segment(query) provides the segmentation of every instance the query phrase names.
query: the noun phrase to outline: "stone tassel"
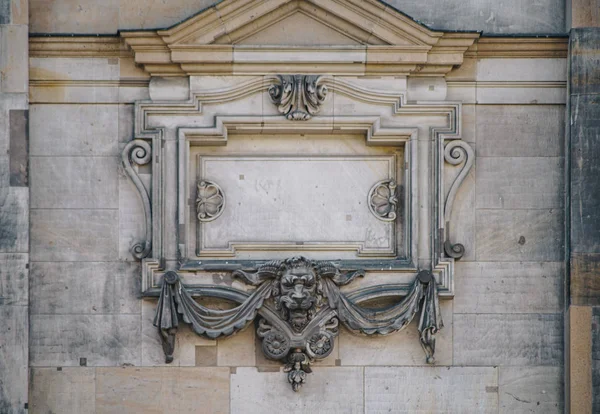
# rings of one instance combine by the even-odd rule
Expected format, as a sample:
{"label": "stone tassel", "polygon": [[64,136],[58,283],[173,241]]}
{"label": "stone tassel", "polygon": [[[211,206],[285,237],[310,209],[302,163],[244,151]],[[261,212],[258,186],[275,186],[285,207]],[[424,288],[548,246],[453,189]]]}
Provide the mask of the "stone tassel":
{"label": "stone tassel", "polygon": [[439,303],[437,288],[435,280],[429,272],[427,277],[422,271],[423,276],[419,275],[421,282],[425,284],[425,293],[423,299],[421,314],[418,330],[420,334],[420,341],[427,358],[427,363],[432,365],[435,361],[434,355],[435,351],[435,335],[443,326]]}
{"label": "stone tassel", "polygon": [[165,357],[165,362],[170,364],[173,360],[173,356],[178,325],[178,320],[175,297],[175,284],[180,280],[176,272],[167,272],[163,278],[162,288],[153,324],[158,330],[161,340]]}

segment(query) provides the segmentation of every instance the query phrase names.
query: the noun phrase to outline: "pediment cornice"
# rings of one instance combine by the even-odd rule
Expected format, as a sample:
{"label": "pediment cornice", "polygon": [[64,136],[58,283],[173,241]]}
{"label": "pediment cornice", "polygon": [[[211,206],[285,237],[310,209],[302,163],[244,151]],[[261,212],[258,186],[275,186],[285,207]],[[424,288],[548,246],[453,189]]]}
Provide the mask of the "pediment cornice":
{"label": "pediment cornice", "polygon": [[[317,73],[367,75],[389,74],[398,75],[443,75],[462,62],[465,53],[480,35],[474,32],[445,32],[432,30],[377,0],[225,0],[177,25],[165,30],[121,32],[121,36],[134,53],[135,61],[153,76],[214,75],[282,73]],[[313,20],[314,24],[339,36],[346,36],[353,44],[311,45],[302,44],[303,29],[295,26],[293,36],[299,40],[285,44],[271,44],[263,39],[259,44],[250,44],[254,36],[277,24],[285,29],[286,19],[298,14]]]}

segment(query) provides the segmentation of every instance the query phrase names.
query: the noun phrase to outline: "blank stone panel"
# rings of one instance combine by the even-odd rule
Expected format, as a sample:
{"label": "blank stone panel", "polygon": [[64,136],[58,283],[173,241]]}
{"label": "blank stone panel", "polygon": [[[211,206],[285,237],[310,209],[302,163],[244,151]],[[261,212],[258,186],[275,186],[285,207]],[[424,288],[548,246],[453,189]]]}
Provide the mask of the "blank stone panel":
{"label": "blank stone panel", "polygon": [[455,264],[456,277],[455,282],[454,312],[461,313],[556,313],[563,311],[564,277],[565,266],[563,262],[466,262],[460,261]]}
{"label": "blank stone panel", "polygon": [[477,226],[476,239],[476,258],[480,261],[562,261],[564,256],[564,213],[562,209],[541,210],[477,210],[476,215]]}
{"label": "blank stone panel", "polygon": [[96,368],[96,414],[131,413],[157,414],[168,413],[185,414],[189,413],[224,414],[229,413],[229,380],[230,368],[125,368]]}
{"label": "blank stone panel", "polygon": [[255,368],[237,368],[236,372],[231,375],[231,414],[254,413],[283,412],[291,414],[297,413],[348,414],[364,413],[363,368],[357,367],[320,367],[314,369],[298,394],[293,391],[286,379],[286,374],[282,372],[260,372]]}
{"label": "blank stone panel", "polygon": [[370,414],[389,413],[412,413],[417,412],[428,413],[437,412],[460,413],[498,413],[498,393],[497,368],[487,367],[483,368],[469,367],[427,367],[365,367],[365,412]]}
{"label": "blank stone panel", "polygon": [[96,414],[129,413],[170,413],[183,414],[188,413],[225,414],[229,412],[229,368],[122,368],[96,368]]}
{"label": "blank stone panel", "polygon": [[478,105],[476,109],[477,141],[477,157],[531,157],[562,156],[564,152],[565,118],[565,107],[561,105]]}
{"label": "blank stone panel", "polygon": [[542,414],[563,413],[564,400],[563,371],[562,367],[499,367],[499,391],[500,413],[538,413]]}
{"label": "blank stone panel", "polygon": [[[29,187],[9,187],[0,188],[0,252],[5,253],[25,253],[29,251]],[[0,157],[0,164],[4,163],[7,158]]]}
{"label": "blank stone panel", "polygon": [[117,259],[118,231],[118,210],[32,210],[30,214],[31,220],[31,261],[108,261]]}
{"label": "blank stone panel", "polygon": [[33,262],[31,266],[31,277],[30,310],[31,314],[72,314],[76,315],[91,314],[114,314],[141,313],[141,302],[138,297],[140,290],[140,282],[139,277],[140,265],[136,263],[84,262]]}
{"label": "blank stone panel", "polygon": [[27,400],[28,364],[28,310],[26,306],[0,305],[0,349],[0,413],[4,414],[21,413],[21,411],[13,411],[13,407],[23,407]]}
{"label": "blank stone panel", "polygon": [[521,315],[499,314],[484,314],[478,315],[454,314],[454,364],[462,365],[490,366],[494,365],[523,366],[541,365],[560,366],[563,362],[563,314],[527,314]]}
{"label": "blank stone panel", "polygon": [[119,204],[118,195],[118,170],[119,164],[116,157],[31,157],[31,208],[118,208]]}
{"label": "blank stone panel", "polygon": [[477,162],[477,168],[476,181],[477,185],[476,208],[497,209],[527,209],[562,208],[564,204],[564,159],[560,157],[533,158],[529,157],[499,158],[478,157]]}
{"label": "blank stone panel", "polygon": [[30,106],[30,156],[95,156],[118,155],[118,105],[108,105],[94,104],[86,105],[76,104],[72,105],[64,104],[39,104]]}
{"label": "blank stone panel", "polygon": [[29,4],[30,14],[30,33],[66,33],[89,34],[105,33],[115,34],[118,29],[119,6],[120,0],[104,0],[100,2],[95,0],[61,0],[60,2],[43,0],[30,0]]}
{"label": "blank stone panel", "polygon": [[140,315],[30,315],[30,366],[34,367],[55,366],[79,366],[83,357],[87,366],[119,366],[124,364],[141,365],[141,332]]}
{"label": "blank stone panel", "polygon": [[76,367],[78,368],[31,368],[30,373],[29,400],[29,414],[35,414],[59,413],[64,414],[95,414],[95,368]]}

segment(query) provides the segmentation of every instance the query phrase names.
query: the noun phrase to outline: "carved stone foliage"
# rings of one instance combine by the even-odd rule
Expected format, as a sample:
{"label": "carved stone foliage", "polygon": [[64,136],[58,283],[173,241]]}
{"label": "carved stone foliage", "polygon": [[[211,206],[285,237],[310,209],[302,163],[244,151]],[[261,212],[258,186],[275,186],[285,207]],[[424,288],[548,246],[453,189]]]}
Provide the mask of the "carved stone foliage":
{"label": "carved stone foliage", "polygon": [[301,121],[309,120],[314,115],[318,113],[322,104],[325,100],[327,93],[327,87],[321,83],[322,76],[308,75],[279,75],[275,84],[270,87],[268,91],[271,98],[272,102],[278,106],[278,110],[290,120]]}
{"label": "carved stone foliage", "polygon": [[397,193],[397,183],[393,180],[384,180],[386,181],[381,181],[375,184],[371,189],[368,196],[370,211],[379,219],[383,221],[393,221],[397,218],[396,210],[398,202]]}
{"label": "carved stone foliage", "polygon": [[[167,272],[163,279],[162,288],[154,323],[158,330],[162,340],[167,362],[172,362],[176,331],[180,319],[189,324],[197,334],[211,338],[231,335],[247,326],[254,318],[259,317],[257,333],[262,340],[263,351],[268,358],[283,361],[292,388],[297,391],[305,381],[312,361],[326,357],[332,352],[340,323],[352,330],[368,335],[385,335],[401,330],[409,324],[420,309],[421,313],[419,327],[421,345],[425,352],[428,363],[434,363],[435,333],[443,326],[439,306],[436,283],[430,271],[421,271],[415,279],[407,293],[393,286],[378,286],[375,291],[343,293],[339,287],[350,283],[356,278],[364,275],[363,270],[342,272],[332,263],[308,260],[302,256],[264,263],[252,272],[237,270],[232,275],[257,288],[250,293],[229,287],[215,286],[203,286],[192,289],[186,287],[176,272]],[[193,295],[201,297],[214,297],[238,303],[236,307],[225,310],[214,310],[201,305],[193,299]],[[393,298],[397,303],[382,309],[361,306],[361,302],[376,298]]]}
{"label": "carved stone foliage", "polygon": [[225,206],[225,196],[221,188],[215,183],[210,181],[202,180],[197,183],[197,195],[196,202],[197,216],[200,221],[205,222],[214,220],[220,216],[224,210]]}

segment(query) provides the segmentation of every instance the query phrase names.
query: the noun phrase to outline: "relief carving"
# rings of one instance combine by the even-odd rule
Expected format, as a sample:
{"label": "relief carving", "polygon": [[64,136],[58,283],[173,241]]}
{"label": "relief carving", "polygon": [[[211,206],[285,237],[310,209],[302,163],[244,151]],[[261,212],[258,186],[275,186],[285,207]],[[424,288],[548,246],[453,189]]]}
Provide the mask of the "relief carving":
{"label": "relief carving", "polygon": [[215,183],[210,181],[202,180],[197,183],[197,190],[196,207],[198,220],[202,222],[208,222],[214,220],[220,216],[224,210],[225,206],[225,196],[221,188]]}
{"label": "relief carving", "polygon": [[[257,336],[262,339],[263,352],[269,358],[284,361],[289,381],[294,391],[298,391],[311,371],[310,365],[312,361],[325,358],[332,352],[340,323],[349,329],[367,335],[385,335],[404,329],[421,309],[421,314],[419,326],[420,340],[428,363],[434,363],[435,334],[443,326],[439,306],[436,283],[430,271],[420,271],[407,293],[394,286],[377,286],[375,291],[343,293],[339,287],[350,283],[356,278],[364,275],[363,271],[341,272],[333,263],[313,261],[300,256],[286,259],[261,264],[254,272],[235,270],[233,276],[257,288],[250,293],[229,287],[217,286],[195,287],[193,293],[199,297],[214,297],[235,302],[240,306],[225,310],[218,310],[205,307],[194,300],[191,291],[184,285],[176,272],[167,272],[163,279],[162,288],[154,323],[161,337],[167,363],[172,361],[176,333],[180,314],[183,321],[189,324],[197,334],[210,338],[232,335],[244,328],[258,316]],[[362,302],[376,298],[396,299],[396,303],[383,309],[360,306]]]}
{"label": "relief carving", "polygon": [[322,104],[325,100],[328,91],[326,86],[320,83],[323,77],[314,75],[277,75],[278,81],[270,87],[268,91],[273,103],[277,105],[279,112],[285,115],[288,120],[303,121],[311,119],[312,116],[318,113]]}
{"label": "relief carving", "polygon": [[396,210],[398,202],[397,193],[397,183],[393,180],[386,180],[376,183],[370,190],[368,197],[370,211],[380,220],[385,221],[393,221],[397,218]]}

